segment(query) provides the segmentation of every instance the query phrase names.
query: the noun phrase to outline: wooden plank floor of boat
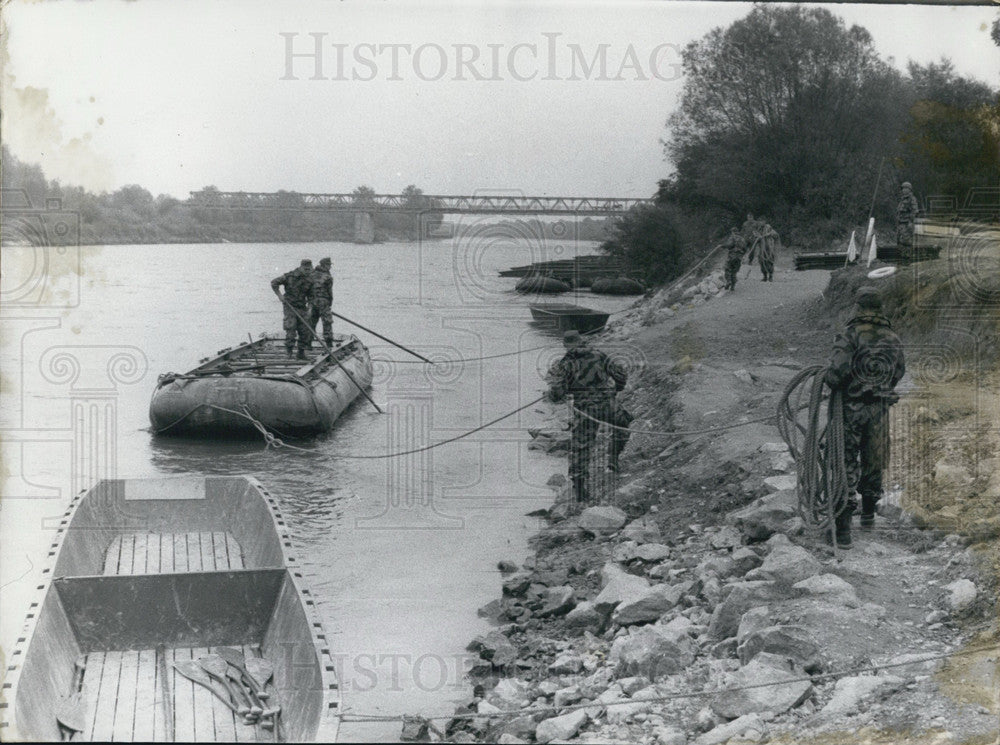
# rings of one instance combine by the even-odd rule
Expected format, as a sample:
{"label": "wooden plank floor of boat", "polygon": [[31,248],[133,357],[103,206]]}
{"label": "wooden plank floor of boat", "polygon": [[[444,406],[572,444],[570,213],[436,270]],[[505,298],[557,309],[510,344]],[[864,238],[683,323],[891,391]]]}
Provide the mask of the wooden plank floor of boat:
{"label": "wooden plank floor of boat", "polygon": [[[92,652],[86,656],[83,691],[87,707],[87,727],[81,739],[92,741],[168,741],[160,668],[155,649]],[[244,567],[241,549],[234,537],[226,532],[192,532],[188,533],[138,533],[119,536],[110,544],[105,557],[104,575],[125,575],[239,569]],[[193,647],[164,649],[175,741],[212,742],[238,742],[273,741],[273,734],[255,725],[247,725],[209,691],[186,679],[173,669],[173,661],[196,660],[217,648]],[[234,645],[248,657],[259,654],[249,647]]]}
{"label": "wooden plank floor of boat", "polygon": [[[92,741],[168,741],[159,666],[153,649],[122,651],[92,652],[87,655],[83,686],[87,714],[86,727],[81,739]],[[273,741],[273,734],[257,725],[247,725],[212,693],[186,679],[173,669],[173,661],[193,660],[215,651],[214,647],[164,649],[175,741],[203,742],[242,742]],[[257,654],[250,646],[233,646],[249,657]]]}

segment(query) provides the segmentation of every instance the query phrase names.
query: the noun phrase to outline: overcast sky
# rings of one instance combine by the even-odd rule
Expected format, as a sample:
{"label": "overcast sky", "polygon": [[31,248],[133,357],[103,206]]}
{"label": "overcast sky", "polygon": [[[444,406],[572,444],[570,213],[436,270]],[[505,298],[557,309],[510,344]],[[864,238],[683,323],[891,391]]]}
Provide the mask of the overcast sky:
{"label": "overcast sky", "polygon": [[[706,2],[485,4],[243,0],[96,0],[87,3],[14,1],[3,9],[7,41],[2,90],[4,142],[23,160],[42,163],[47,176],[102,191],[137,182],[153,192],[182,196],[209,183],[225,190],[349,191],[363,183],[381,192],[397,192],[412,182],[430,193],[449,194],[504,190],[553,195],[649,196],[669,170],[659,141],[684,81],[678,76],[679,49],[689,42],[750,12],[751,4]],[[982,7],[828,5],[833,12],[870,30],[881,53],[903,68],[909,59],[924,63],[948,56],[960,72],[997,85],[1000,57],[988,34],[997,9]]]}

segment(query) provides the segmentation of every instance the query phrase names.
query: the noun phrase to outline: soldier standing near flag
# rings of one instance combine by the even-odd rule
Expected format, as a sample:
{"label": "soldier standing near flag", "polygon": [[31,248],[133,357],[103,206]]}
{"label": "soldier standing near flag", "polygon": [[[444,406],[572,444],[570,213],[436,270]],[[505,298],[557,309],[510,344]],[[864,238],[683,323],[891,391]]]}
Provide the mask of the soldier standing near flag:
{"label": "soldier standing near flag", "polygon": [[913,258],[915,224],[919,209],[918,203],[912,192],[912,185],[908,182],[904,182],[901,187],[902,192],[900,201],[897,207],[896,221],[897,225],[896,235],[900,258],[905,261]]}

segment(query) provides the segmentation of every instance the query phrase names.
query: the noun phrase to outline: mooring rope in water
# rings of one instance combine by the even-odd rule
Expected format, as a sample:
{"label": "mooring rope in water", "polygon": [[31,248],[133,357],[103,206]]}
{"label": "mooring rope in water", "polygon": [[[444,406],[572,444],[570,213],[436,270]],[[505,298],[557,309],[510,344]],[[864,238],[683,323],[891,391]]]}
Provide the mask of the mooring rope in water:
{"label": "mooring rope in water", "polygon": [[[373,460],[393,458],[428,451],[465,438],[508,418],[526,409],[543,400],[544,396],[540,396],[534,400],[494,419],[470,430],[450,438],[428,445],[403,451],[378,454],[349,454],[341,453],[329,454],[321,453],[332,457],[355,460]],[[306,453],[317,454],[317,450],[298,447],[284,441],[267,430],[266,426],[254,417],[245,406],[242,412],[212,404],[206,405],[248,419],[263,436],[268,448],[272,447],[279,448],[283,447]]]}
{"label": "mooring rope in water", "polygon": [[[831,529],[835,518],[846,508],[848,497],[848,485],[844,455],[844,431],[842,393],[837,390],[831,391],[827,404],[828,412],[826,425],[819,423],[824,396],[824,378],[827,368],[819,364],[805,369],[796,374],[787,386],[779,402],[777,414],[778,429],[796,464],[800,516],[809,524],[822,529]],[[806,425],[799,422],[797,414],[804,407],[799,405],[807,391],[808,395]]]}
{"label": "mooring rope in water", "polygon": [[[589,702],[558,707],[552,706],[492,712],[459,713],[427,717],[415,717],[410,715],[368,714],[346,710],[340,717],[341,722],[359,723],[374,722],[399,722],[416,719],[426,722],[439,721],[456,721],[480,719],[510,718],[554,712],[565,713],[582,709],[600,709],[626,705],[664,703],[676,700],[689,699],[801,682],[813,683],[866,673],[917,665],[938,660],[1000,650],[1000,645],[994,644],[985,646],[926,655],[916,659],[867,665],[812,675],[722,688],[712,690],[688,691],[641,699],[628,698],[605,702]],[[910,673],[914,677],[925,673],[921,672]]]}
{"label": "mooring rope in water", "polygon": [[770,422],[775,421],[775,415],[771,415],[734,423],[707,428],[692,430],[675,430],[671,431],[641,430],[625,426],[617,425],[601,420],[570,404],[570,408],[575,412],[590,420],[606,426],[611,429],[629,432],[633,434],[645,434],[661,436],[686,436],[704,434],[745,426],[757,423]]}

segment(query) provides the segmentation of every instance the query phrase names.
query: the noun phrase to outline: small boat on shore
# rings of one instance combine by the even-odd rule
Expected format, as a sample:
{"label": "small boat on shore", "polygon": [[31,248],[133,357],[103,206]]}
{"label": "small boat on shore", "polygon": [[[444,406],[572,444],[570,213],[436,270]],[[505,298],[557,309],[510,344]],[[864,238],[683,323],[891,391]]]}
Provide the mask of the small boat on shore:
{"label": "small boat on shore", "polygon": [[329,431],[343,411],[372,383],[373,371],[368,349],[354,335],[335,335],[329,352],[314,343],[305,360],[289,359],[282,337],[264,335],[259,339],[219,351],[215,357],[203,360],[199,366],[183,374],[168,373],[160,376],[151,400],[149,413],[153,431],[157,434],[171,434],[245,436],[259,433],[255,422],[280,435],[302,435]]}
{"label": "small boat on shore", "polygon": [[[61,520],[44,569],[23,630],[10,654],[0,718],[1,739],[60,740],[61,733],[90,741],[335,741],[340,721],[340,692],[330,648],[290,546],[288,531],[273,495],[249,476],[105,480],[75,498]],[[216,654],[243,661],[247,670],[265,671],[257,688],[268,707],[260,720],[248,721],[230,705],[243,694],[228,696],[224,686],[196,682],[189,674]]]}
{"label": "small boat on shore", "polygon": [[602,329],[611,314],[568,303],[539,303],[529,305],[534,320],[551,326],[560,331],[575,330],[584,333]]}

